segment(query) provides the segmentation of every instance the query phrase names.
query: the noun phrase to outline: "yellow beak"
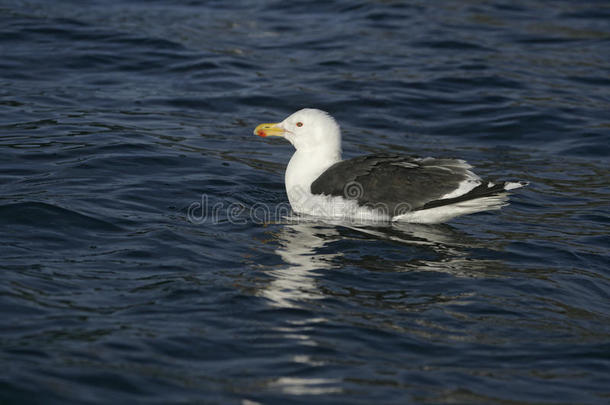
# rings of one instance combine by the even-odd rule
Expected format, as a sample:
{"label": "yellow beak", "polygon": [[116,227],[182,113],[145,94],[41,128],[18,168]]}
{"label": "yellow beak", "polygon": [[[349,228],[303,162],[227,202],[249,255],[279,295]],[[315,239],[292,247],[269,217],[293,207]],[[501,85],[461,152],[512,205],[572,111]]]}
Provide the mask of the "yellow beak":
{"label": "yellow beak", "polygon": [[254,130],[254,134],[262,137],[273,136],[283,136],[285,132],[284,128],[279,127],[279,123],[264,123],[257,126]]}

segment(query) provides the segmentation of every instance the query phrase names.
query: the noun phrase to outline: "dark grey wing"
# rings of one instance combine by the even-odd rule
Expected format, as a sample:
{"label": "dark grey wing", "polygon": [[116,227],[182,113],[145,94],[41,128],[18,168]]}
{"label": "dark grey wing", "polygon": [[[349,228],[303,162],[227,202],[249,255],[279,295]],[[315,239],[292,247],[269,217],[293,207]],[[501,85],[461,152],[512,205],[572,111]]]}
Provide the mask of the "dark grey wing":
{"label": "dark grey wing", "polygon": [[[349,199],[356,199],[360,205],[384,209],[392,216],[411,211],[447,204],[449,200],[441,200],[442,196],[451,200],[467,196],[469,189],[477,189],[484,183],[470,170],[471,166],[462,160],[448,159],[423,158],[395,155],[368,155],[335,163],[311,184],[311,193],[339,196]],[[465,187],[463,196],[458,191],[465,181],[471,182],[470,187]]]}

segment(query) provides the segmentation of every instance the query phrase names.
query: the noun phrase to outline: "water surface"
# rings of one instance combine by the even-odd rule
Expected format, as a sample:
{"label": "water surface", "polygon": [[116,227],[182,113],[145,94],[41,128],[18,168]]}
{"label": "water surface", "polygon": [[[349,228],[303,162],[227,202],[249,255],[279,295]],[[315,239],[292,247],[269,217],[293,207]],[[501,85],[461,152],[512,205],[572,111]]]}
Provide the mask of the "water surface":
{"label": "water surface", "polygon": [[[400,403],[600,404],[610,397],[609,202],[610,8],[604,1],[448,1],[426,2],[374,1],[301,2],[259,1],[74,1],[4,0],[0,5],[0,328],[0,402],[15,403]],[[259,122],[277,121],[303,106],[327,109],[342,125],[346,158],[377,151],[466,158],[484,177],[530,180],[530,186],[513,194],[511,205],[503,210],[463,217],[443,225],[359,225],[290,220],[282,176],[292,151],[290,144],[253,137],[252,130]]]}

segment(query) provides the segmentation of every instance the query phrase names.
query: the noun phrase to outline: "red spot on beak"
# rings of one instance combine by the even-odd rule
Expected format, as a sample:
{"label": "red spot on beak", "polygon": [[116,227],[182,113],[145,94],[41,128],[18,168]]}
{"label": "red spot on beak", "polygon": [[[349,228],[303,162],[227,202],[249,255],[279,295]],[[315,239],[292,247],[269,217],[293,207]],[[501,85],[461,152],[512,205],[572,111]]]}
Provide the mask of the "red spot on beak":
{"label": "red spot on beak", "polygon": [[267,136],[263,130],[259,130],[257,133],[257,135],[261,137],[265,137]]}

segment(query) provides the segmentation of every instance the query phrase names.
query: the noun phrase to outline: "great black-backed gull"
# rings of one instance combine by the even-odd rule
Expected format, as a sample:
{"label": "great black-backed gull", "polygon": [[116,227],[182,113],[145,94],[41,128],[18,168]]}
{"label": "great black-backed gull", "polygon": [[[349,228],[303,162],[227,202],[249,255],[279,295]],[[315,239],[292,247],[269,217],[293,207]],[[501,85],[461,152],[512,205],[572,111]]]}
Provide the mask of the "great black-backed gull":
{"label": "great black-backed gull", "polygon": [[281,122],[260,124],[255,129],[253,133],[262,137],[279,136],[288,140],[296,149],[285,171],[285,185],[289,201],[295,213],[338,219],[373,221],[400,221],[418,223],[438,223],[445,222],[457,216],[488,210],[496,210],[508,204],[507,191],[525,186],[528,182],[516,181],[493,182],[482,179],[470,170],[471,166],[463,160],[446,158],[423,158],[391,154],[373,154],[346,160],[341,159],[341,134],[339,124],[327,113],[317,109],[306,108],[295,112]]}

